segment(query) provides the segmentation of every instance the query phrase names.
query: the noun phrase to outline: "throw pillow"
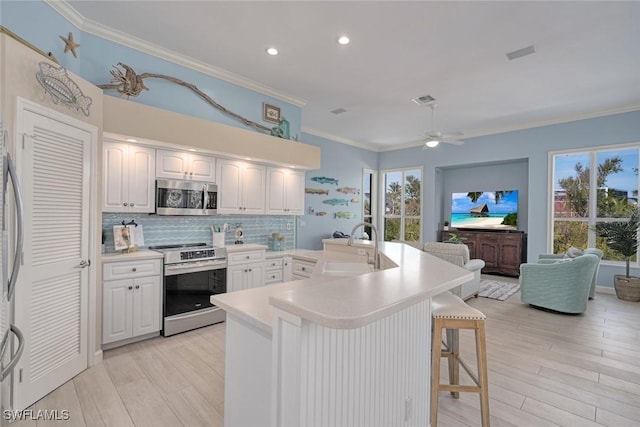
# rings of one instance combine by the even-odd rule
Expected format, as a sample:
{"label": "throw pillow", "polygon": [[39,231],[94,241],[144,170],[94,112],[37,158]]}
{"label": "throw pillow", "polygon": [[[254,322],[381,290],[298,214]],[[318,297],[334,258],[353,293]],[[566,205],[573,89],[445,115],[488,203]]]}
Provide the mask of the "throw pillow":
{"label": "throw pillow", "polygon": [[572,247],[569,248],[566,254],[567,257],[570,258],[575,258],[583,255],[583,251],[579,249],[572,246]]}

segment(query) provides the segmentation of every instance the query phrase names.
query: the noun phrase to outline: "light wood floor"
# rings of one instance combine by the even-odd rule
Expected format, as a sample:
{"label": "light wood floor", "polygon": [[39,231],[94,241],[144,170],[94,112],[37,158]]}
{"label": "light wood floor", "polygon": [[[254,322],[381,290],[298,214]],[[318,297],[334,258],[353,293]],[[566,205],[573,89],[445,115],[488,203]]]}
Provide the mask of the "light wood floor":
{"label": "light wood floor", "polygon": [[[488,315],[487,336],[491,420],[492,426],[640,426],[640,304],[620,301],[613,295],[597,294],[584,316],[569,316],[540,311],[520,304],[518,293],[504,302],[480,298],[468,302]],[[167,338],[158,338],[105,352],[104,362],[84,372],[35,404],[31,409],[70,409],[71,420],[57,425],[85,426],[222,426],[224,389],[224,323]],[[476,394],[462,394],[459,400],[452,399],[447,393],[441,393],[439,412],[440,426],[479,426],[479,401]],[[469,363],[474,363],[472,333],[461,332],[461,349]],[[26,426],[43,426],[57,424],[49,422],[22,421],[11,425]],[[446,363],[443,358],[442,378],[446,373]]]}

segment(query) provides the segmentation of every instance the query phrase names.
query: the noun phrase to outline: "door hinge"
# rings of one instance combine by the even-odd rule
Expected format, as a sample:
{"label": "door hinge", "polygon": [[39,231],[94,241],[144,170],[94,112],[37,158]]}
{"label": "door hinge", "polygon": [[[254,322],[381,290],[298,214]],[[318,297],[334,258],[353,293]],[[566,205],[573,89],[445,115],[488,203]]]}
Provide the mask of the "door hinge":
{"label": "door hinge", "polygon": [[23,381],[23,370],[21,367],[19,370],[19,382],[22,383]]}
{"label": "door hinge", "polygon": [[22,149],[25,149],[25,136],[26,136],[23,132],[22,137]]}

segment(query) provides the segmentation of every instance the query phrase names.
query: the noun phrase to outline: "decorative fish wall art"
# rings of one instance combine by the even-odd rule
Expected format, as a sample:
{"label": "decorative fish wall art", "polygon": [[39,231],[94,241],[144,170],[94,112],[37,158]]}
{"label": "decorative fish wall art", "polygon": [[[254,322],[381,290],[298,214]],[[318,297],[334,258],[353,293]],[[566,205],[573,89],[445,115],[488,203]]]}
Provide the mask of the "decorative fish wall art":
{"label": "decorative fish wall art", "polygon": [[361,201],[357,198],[353,198],[349,201],[352,203],[358,203]]}
{"label": "decorative fish wall art", "polygon": [[323,216],[327,215],[327,212],[325,211],[319,211],[314,214],[317,216]]}
{"label": "decorative fish wall art", "polygon": [[334,212],[334,218],[339,219],[352,219],[356,217],[356,213],[344,211]]}
{"label": "decorative fish wall art", "polygon": [[331,199],[327,199],[321,202],[327,204],[334,206],[339,205],[346,205],[348,206],[349,201],[346,199],[340,199],[335,198]]}
{"label": "decorative fish wall art", "polygon": [[329,194],[329,190],[328,189],[308,188],[309,187],[305,188],[305,193],[310,194],[324,195],[328,195]]}
{"label": "decorative fish wall art", "polygon": [[320,177],[312,177],[311,180],[315,182],[317,182],[321,184],[333,184],[338,185],[338,180],[334,178],[331,178],[322,176]]}
{"label": "decorative fish wall art", "polygon": [[344,194],[360,194],[360,190],[358,188],[352,187],[341,187],[335,190]]}

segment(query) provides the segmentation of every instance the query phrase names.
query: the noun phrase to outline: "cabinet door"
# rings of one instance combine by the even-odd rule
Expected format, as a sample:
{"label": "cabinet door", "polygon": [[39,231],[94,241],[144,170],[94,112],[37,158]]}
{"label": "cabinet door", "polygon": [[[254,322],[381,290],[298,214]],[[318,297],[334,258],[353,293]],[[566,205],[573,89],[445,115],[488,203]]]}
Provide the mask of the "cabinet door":
{"label": "cabinet door", "polygon": [[159,331],[161,328],[161,276],[148,276],[142,278],[134,279],[133,300],[133,325],[132,336],[138,336]]}
{"label": "cabinet door", "polygon": [[127,201],[129,205],[129,212],[152,213],[155,211],[155,149],[141,146],[129,145],[128,162],[128,196]]}
{"label": "cabinet door", "polygon": [[242,202],[242,213],[247,214],[265,214],[265,205],[266,167],[249,163],[244,164],[242,192],[243,193]]}
{"label": "cabinet door", "polygon": [[189,154],[183,152],[163,150],[157,150],[156,157],[156,174],[158,178],[179,179],[187,179],[189,158]]}
{"label": "cabinet door", "polygon": [[263,263],[257,263],[253,264],[246,265],[247,271],[247,288],[254,288],[264,286],[265,282],[265,269]]}
{"label": "cabinet door", "polygon": [[246,289],[246,274],[245,270],[247,269],[246,265],[238,265],[234,266],[227,267],[227,292],[231,292]]}
{"label": "cabinet door", "polygon": [[292,280],[293,262],[292,258],[290,257],[283,257],[283,282],[288,282]]}
{"label": "cabinet door", "polygon": [[189,179],[192,179],[196,181],[215,182],[216,176],[216,159],[213,157],[194,154],[190,154],[189,169]]}
{"label": "cabinet door", "polygon": [[499,244],[500,258],[500,267],[505,274],[513,274],[518,275],[521,261],[522,245],[521,238],[519,237],[503,236],[500,240]]}
{"label": "cabinet door", "polygon": [[286,202],[286,169],[271,168],[267,168],[267,183],[266,212],[268,214],[285,214]]}
{"label": "cabinet door", "polygon": [[485,268],[487,271],[498,268],[500,260],[499,259],[499,249],[497,240],[493,237],[485,238],[482,236],[477,238],[476,254],[479,254],[479,258],[485,261]]}
{"label": "cabinet door", "polygon": [[132,337],[132,312],[133,282],[130,278],[126,280],[121,280],[107,281],[103,282],[103,296],[102,343],[105,344]]}
{"label": "cabinet door", "polygon": [[242,169],[242,163],[240,162],[220,159],[218,162],[217,171],[218,197],[218,207],[217,211],[221,214],[225,213],[236,214],[241,213],[241,191]]}
{"label": "cabinet door", "polygon": [[304,215],[304,209],[305,195],[304,191],[305,181],[305,173],[302,171],[289,171],[286,182],[286,214],[293,215]]}
{"label": "cabinet door", "polygon": [[127,153],[128,149],[127,144],[104,141],[103,144],[103,197],[102,212],[128,212],[128,207],[124,204],[128,197]]}

